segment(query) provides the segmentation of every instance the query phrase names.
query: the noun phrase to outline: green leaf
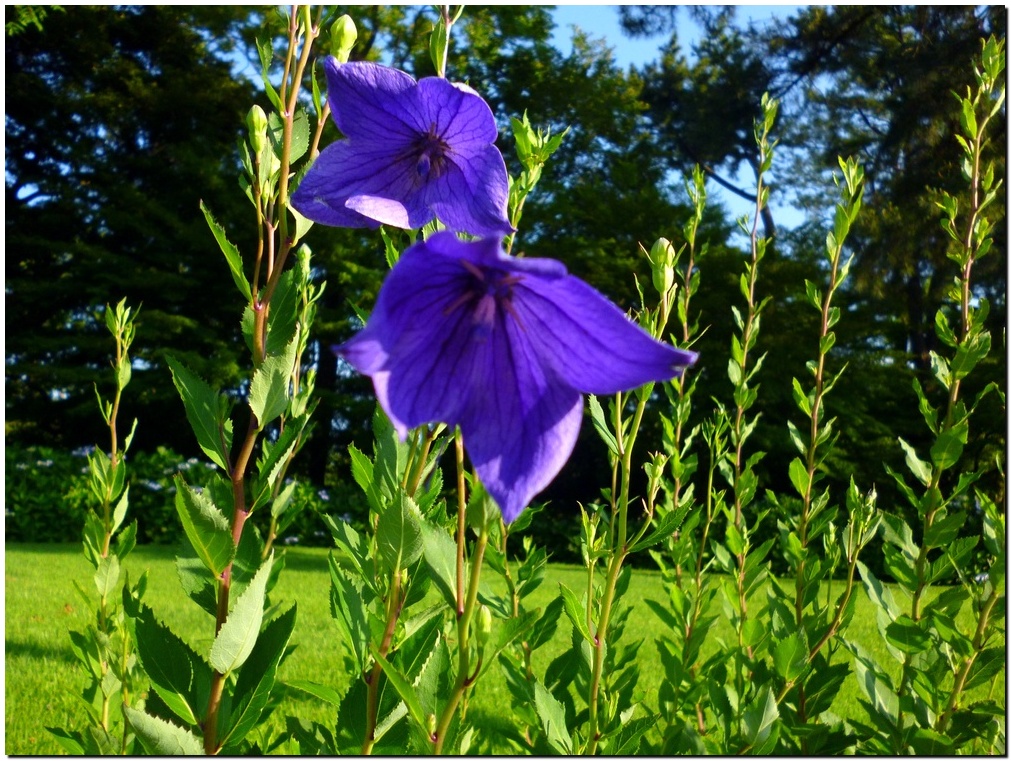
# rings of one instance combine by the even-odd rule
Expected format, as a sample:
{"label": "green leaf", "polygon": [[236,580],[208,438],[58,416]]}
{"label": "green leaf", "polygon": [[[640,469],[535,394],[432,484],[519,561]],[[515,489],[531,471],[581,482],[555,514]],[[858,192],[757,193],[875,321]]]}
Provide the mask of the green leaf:
{"label": "green leaf", "polygon": [[237,247],[227,239],[225,231],[215,220],[212,213],[201,199],[200,208],[204,215],[207,223],[219,245],[226,259],[236,286],[247,303],[252,301],[251,287],[243,271],[241,257]]}
{"label": "green leaf", "polygon": [[613,455],[618,455],[618,448],[616,440],[608,427],[603,409],[597,397],[592,394],[588,396],[589,407],[592,423],[595,429],[610,451]]}
{"label": "green leaf", "polygon": [[275,682],[276,671],[294,628],[296,617],[296,605],[293,604],[288,610],[268,623],[264,628],[247,660],[240,670],[234,689],[229,728],[221,741],[222,748],[226,752],[244,738],[256,725],[266,705]]}
{"label": "green leaf", "polygon": [[789,476],[793,485],[799,496],[803,497],[806,496],[810,487],[810,478],[805,463],[799,458],[794,458],[789,465]]}
{"label": "green leaf", "polygon": [[328,557],[332,585],[335,618],[343,636],[344,641],[351,651],[359,672],[364,672],[367,665],[368,646],[370,639],[369,616],[367,607],[360,590],[349,576],[338,564],[335,555],[331,552]]}
{"label": "green leaf", "polygon": [[959,532],[967,517],[967,513],[961,510],[947,515],[933,523],[924,533],[924,547],[929,548],[945,547],[957,538]]}
{"label": "green leaf", "polygon": [[140,613],[136,622],[137,652],[144,669],[151,681],[152,686],[168,708],[187,724],[194,725],[198,724],[197,683],[203,681],[210,683],[210,670],[205,663],[184,641],[155,619],[153,611],[146,606],[140,604]]}
{"label": "green leaf", "polygon": [[901,608],[895,601],[890,590],[883,585],[873,574],[862,561],[858,560],[857,565],[860,575],[870,600],[878,607],[885,611],[891,620],[895,620],[901,613]]}
{"label": "green leaf", "polygon": [[283,413],[288,405],[289,395],[289,384],[297,357],[298,339],[296,330],[296,336],[289,342],[281,353],[268,356],[254,372],[250,386],[249,404],[257,420],[259,430],[263,430],[265,426]]}
{"label": "green leaf", "polygon": [[100,597],[104,600],[108,600],[112,595],[119,577],[120,566],[118,557],[114,553],[100,559],[94,578]]}
{"label": "green leaf", "polygon": [[[295,113],[292,126],[289,160],[292,166],[305,154],[308,147],[309,132],[308,119],[304,109],[298,108]],[[271,112],[268,116],[268,133],[275,156],[280,160],[284,139],[284,122],[277,112]]]}
{"label": "green leaf", "polygon": [[412,686],[396,667],[380,654],[374,644],[369,644],[373,656],[380,665],[389,681],[406,705],[411,716],[418,726],[424,728],[426,727],[426,715],[422,707],[417,694]]}
{"label": "green leaf", "polygon": [[113,549],[116,555],[121,561],[136,547],[137,521],[133,520],[116,538]]}
{"label": "green leaf", "polygon": [[356,577],[372,587],[371,583],[372,573],[365,571],[368,564],[369,547],[359,534],[345,521],[336,519],[329,515],[323,513],[322,518],[330,530],[336,544],[341,551],[341,560],[349,561],[355,567]]}
{"label": "green leaf", "polygon": [[227,472],[232,441],[232,420],[226,420],[226,412],[227,400],[215,391],[201,379],[170,357],[165,357],[172,373],[174,383],[182,399],[188,420],[204,453],[216,464]]}
{"label": "green leaf", "polygon": [[537,681],[534,685],[534,699],[536,710],[549,745],[559,754],[568,755],[573,753],[572,740],[567,728],[564,706],[555,698],[541,682]]}
{"label": "green leaf", "polygon": [[539,619],[540,609],[524,612],[519,617],[506,619],[498,626],[492,641],[491,652],[485,658],[485,662],[490,663],[495,660],[502,651],[512,642],[533,628]]}
{"label": "green leaf", "polygon": [[273,554],[263,564],[236,602],[218,633],[210,650],[209,659],[211,666],[221,674],[229,674],[244,663],[253,650],[263,618],[263,608],[267,583],[273,563]]}
{"label": "green leaf", "polygon": [[996,647],[988,648],[980,652],[973,664],[972,669],[963,689],[967,692],[992,681],[1004,668],[1006,664],[1006,648],[1002,645]]}
{"label": "green leaf", "polygon": [[588,628],[586,608],[573,592],[563,584],[559,583],[560,590],[562,595],[565,613],[570,620],[574,627],[584,639],[592,644],[593,640]]}
{"label": "green leaf", "polygon": [[684,502],[675,510],[670,512],[662,519],[653,532],[645,536],[638,542],[629,548],[628,553],[637,552],[654,545],[665,540],[676,532],[682,524],[690,506],[689,502]]}
{"label": "green leaf", "polygon": [[887,641],[902,652],[912,654],[923,652],[930,647],[930,637],[907,615],[903,614],[887,626],[885,632]]}
{"label": "green leaf", "polygon": [[988,332],[971,332],[965,341],[957,348],[955,357],[951,361],[950,369],[953,380],[959,380],[965,378],[979,362],[989,353],[991,346],[991,339]]}
{"label": "green leaf", "polygon": [[147,751],[152,755],[158,756],[179,755],[204,755],[204,749],[201,740],[188,730],[125,705],[123,710],[133,730]]}
{"label": "green leaf", "polygon": [[776,673],[787,682],[793,682],[806,671],[808,653],[807,646],[798,632],[793,632],[776,643],[773,649],[773,661]]}
{"label": "green leaf", "polygon": [[767,685],[763,690],[761,694],[743,713],[743,736],[747,743],[754,748],[763,744],[772,730],[773,725],[779,718],[778,708],[771,688]]}
{"label": "green leaf", "polygon": [[800,382],[795,378],[792,379],[793,397],[795,402],[800,410],[804,412],[809,418],[812,414],[812,405],[808,396],[801,386]]}
{"label": "green leaf", "polygon": [[445,601],[451,608],[456,609],[456,544],[445,529],[422,522],[421,527],[422,531],[423,553],[426,564],[432,573],[433,578]]}
{"label": "green leaf", "polygon": [[930,466],[919,458],[914,448],[901,438],[897,438],[898,442],[906,454],[906,462],[907,466],[913,475],[924,485],[929,485],[932,476]]}
{"label": "green leaf", "polygon": [[128,502],[129,486],[127,486],[115,507],[113,513],[113,518],[110,533],[115,533],[123,523],[128,507]]}
{"label": "green leaf", "polygon": [[83,735],[79,732],[69,732],[61,728],[46,727],[46,730],[53,735],[55,740],[71,755],[87,755],[84,745],[84,740]]}
{"label": "green leaf", "polygon": [[946,430],[942,430],[930,450],[931,459],[938,470],[945,470],[955,465],[960,457],[967,441],[968,429],[968,422],[964,420],[958,424]]}
{"label": "green leaf", "polygon": [[285,687],[292,688],[313,696],[335,707],[339,707],[342,699],[341,695],[332,687],[303,680],[291,680],[284,683]]}
{"label": "green leaf", "polygon": [[630,756],[638,754],[643,735],[651,728],[656,725],[656,716],[643,716],[623,723],[612,737],[608,738],[606,750],[606,755],[623,756]]}
{"label": "green leaf", "polygon": [[421,537],[421,516],[415,503],[404,491],[400,491],[394,500],[379,517],[376,533],[376,538],[379,555],[387,570],[391,572],[397,569],[409,567],[420,558],[423,552],[423,543]]}
{"label": "green leaf", "polygon": [[176,489],[175,504],[187,537],[198,556],[207,568],[217,578],[231,561],[234,555],[234,547],[229,522],[217,507],[213,504],[207,491],[196,492],[177,474],[174,478]]}
{"label": "green leaf", "polygon": [[287,421],[277,441],[273,443],[263,442],[263,454],[257,463],[257,478],[253,485],[252,490],[254,496],[249,511],[251,512],[269,500],[279,477],[290,455],[300,443],[300,437],[308,422],[308,413],[304,416]]}
{"label": "green leaf", "polygon": [[809,280],[805,279],[805,289],[806,297],[809,303],[816,310],[821,311],[822,307],[821,299],[822,299],[821,293],[816,284]]}

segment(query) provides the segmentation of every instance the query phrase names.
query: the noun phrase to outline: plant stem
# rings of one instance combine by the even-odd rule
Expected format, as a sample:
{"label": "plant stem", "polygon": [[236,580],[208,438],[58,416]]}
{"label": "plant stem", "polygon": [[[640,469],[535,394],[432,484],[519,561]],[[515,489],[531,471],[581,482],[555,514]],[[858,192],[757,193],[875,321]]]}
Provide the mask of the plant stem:
{"label": "plant stem", "polygon": [[[360,755],[370,755],[375,741],[374,735],[377,722],[378,708],[378,687],[382,669],[380,663],[376,660],[370,673],[364,675],[367,686],[366,728],[365,738]],[[400,579],[401,573],[399,567],[394,570],[387,605],[387,619],[379,650],[381,656],[385,658],[389,650],[404,600],[400,597]]]}

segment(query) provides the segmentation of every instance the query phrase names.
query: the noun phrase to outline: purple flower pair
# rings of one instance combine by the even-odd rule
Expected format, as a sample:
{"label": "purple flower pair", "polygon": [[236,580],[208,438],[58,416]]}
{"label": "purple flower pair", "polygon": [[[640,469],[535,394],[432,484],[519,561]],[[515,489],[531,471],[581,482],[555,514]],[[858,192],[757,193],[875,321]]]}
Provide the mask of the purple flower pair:
{"label": "purple flower pair", "polygon": [[369,63],[340,64],[331,58],[327,64],[330,103],[337,125],[347,138],[323,151],[292,198],[293,205],[306,217],[325,224],[353,227],[388,225],[416,228],[436,217],[453,230],[491,236],[474,242],[462,242],[451,232],[439,232],[407,249],[384,282],[366,328],[335,350],[360,372],[372,377],[378,400],[403,439],[412,427],[437,422],[460,426],[472,465],[508,523],[516,518],[534,496],[548,485],[571,455],[582,421],[582,393],[610,394],[678,376],[697,356],[656,341],[597,291],[569,273],[559,261],[511,257],[502,250],[501,235],[513,231],[507,220],[508,181],[502,157],[493,145],[497,132],[491,111],[475,92],[433,77],[416,82],[406,74]]}

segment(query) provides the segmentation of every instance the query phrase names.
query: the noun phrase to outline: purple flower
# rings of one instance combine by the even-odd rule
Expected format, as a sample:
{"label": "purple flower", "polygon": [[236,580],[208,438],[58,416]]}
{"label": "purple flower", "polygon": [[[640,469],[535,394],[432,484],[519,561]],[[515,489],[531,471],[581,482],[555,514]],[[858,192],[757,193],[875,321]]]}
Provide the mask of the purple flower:
{"label": "purple flower", "polygon": [[335,123],[347,139],[332,144],[320,154],[292,197],[292,206],[308,219],[331,226],[375,228],[382,224],[403,228],[420,228],[437,216],[448,228],[477,235],[505,234],[514,231],[507,218],[508,180],[504,160],[494,144],[498,132],[491,109],[471,88],[434,77],[417,80],[398,70],[367,62],[339,63],[330,56],[325,64],[329,102]]}
{"label": "purple flower", "polygon": [[596,290],[570,274],[555,260],[514,258],[502,252],[500,238],[465,242],[444,231],[407,249],[386,279],[365,329],[334,350],[362,373],[372,377],[378,400],[403,439],[409,428],[435,421],[460,426],[468,453],[480,479],[509,523],[555,477],[571,454],[582,422],[582,393],[609,394],[638,387],[647,382],[669,380],[695,361],[697,355],[657,342]]}

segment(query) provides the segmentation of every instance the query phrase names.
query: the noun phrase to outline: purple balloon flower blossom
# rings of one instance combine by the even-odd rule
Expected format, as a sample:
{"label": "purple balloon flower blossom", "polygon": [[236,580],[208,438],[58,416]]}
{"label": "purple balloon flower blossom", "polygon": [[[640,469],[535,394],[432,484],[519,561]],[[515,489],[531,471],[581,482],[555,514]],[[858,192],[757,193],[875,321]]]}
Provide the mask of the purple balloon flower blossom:
{"label": "purple balloon flower blossom", "polygon": [[378,399],[403,440],[410,428],[437,421],[460,426],[466,449],[480,479],[510,523],[557,474],[573,451],[582,419],[582,393],[610,394],[678,376],[697,356],[655,340],[596,290],[572,275],[557,260],[516,258],[503,253],[500,238],[463,242],[447,231],[407,248],[386,279],[365,329],[334,350],[363,374],[371,376]]}
{"label": "purple balloon flower blossom", "polygon": [[367,62],[340,63],[331,56],[325,63],[329,102],[335,123],[347,139],[333,143],[320,154],[291,198],[292,206],[310,220],[331,226],[375,228],[382,224],[403,228],[420,228],[437,216],[448,228],[477,235],[505,235],[513,231],[507,216],[508,180],[504,160],[494,144],[498,133],[491,109],[471,88],[432,76],[418,81],[398,70]]}

